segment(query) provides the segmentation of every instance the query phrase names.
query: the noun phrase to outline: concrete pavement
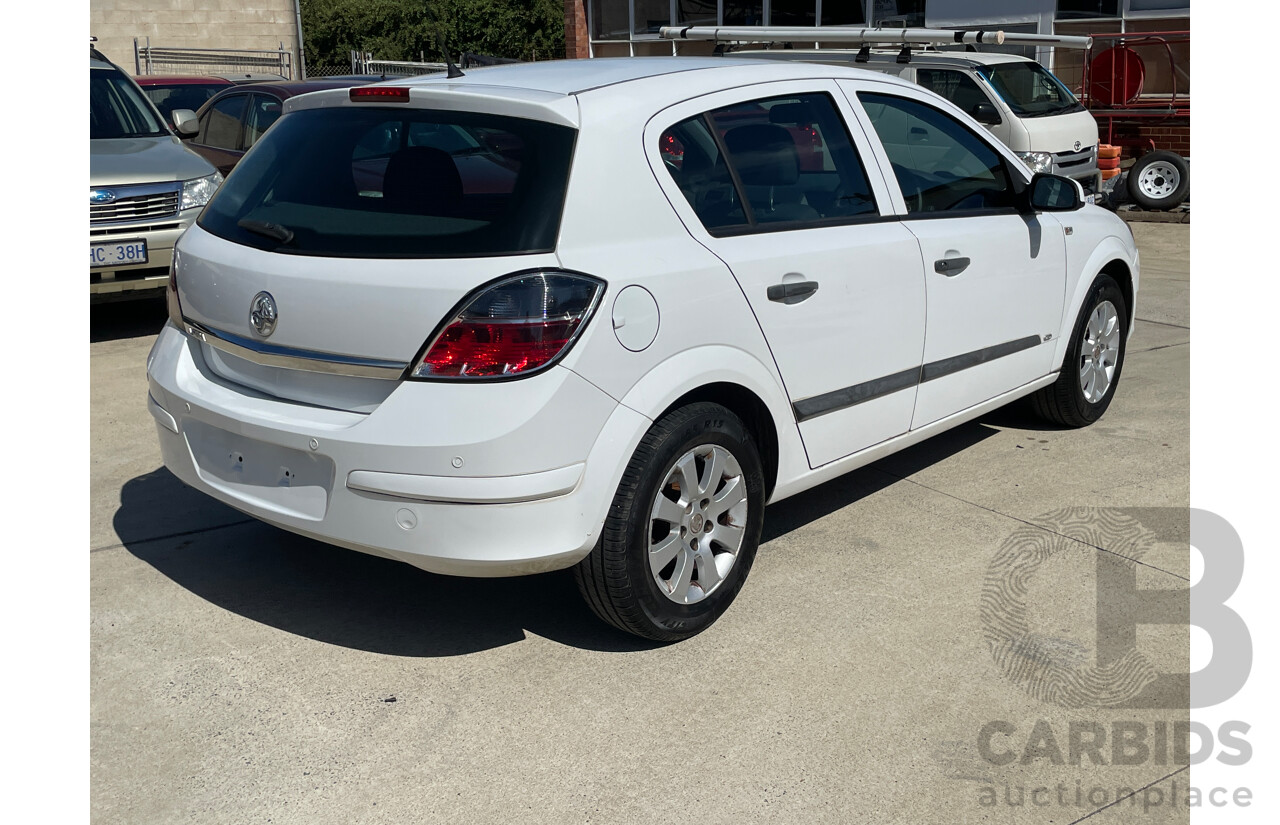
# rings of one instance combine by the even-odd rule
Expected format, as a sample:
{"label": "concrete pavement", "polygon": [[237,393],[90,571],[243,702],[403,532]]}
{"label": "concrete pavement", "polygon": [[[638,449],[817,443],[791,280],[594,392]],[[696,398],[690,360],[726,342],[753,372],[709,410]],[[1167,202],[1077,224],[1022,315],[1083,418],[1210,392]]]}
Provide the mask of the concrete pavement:
{"label": "concrete pavement", "polygon": [[[1019,408],[1005,409],[767,510],[763,545],[742,596],[713,629],[677,646],[654,646],[617,633],[594,620],[565,573],[509,580],[456,580],[320,544],[263,525],[182,486],[163,469],[145,398],[145,358],[164,307],[95,307],[92,327],[91,586],[91,801],[94,823],[203,823],[596,822],[605,823],[878,822],[1187,822],[1184,769],[1171,730],[1187,718],[1184,683],[1150,676],[1188,671],[1188,628],[1141,624],[1132,663],[1143,707],[1125,707],[1088,685],[1097,657],[1098,598],[1131,578],[1139,588],[1186,590],[1189,574],[1186,515],[1189,498],[1189,226],[1132,224],[1144,260],[1139,317],[1117,397],[1102,422],[1079,432],[1046,428]],[[1147,756],[1111,747],[1121,731],[1142,728]],[[1118,595],[1115,622],[1140,620]]]}

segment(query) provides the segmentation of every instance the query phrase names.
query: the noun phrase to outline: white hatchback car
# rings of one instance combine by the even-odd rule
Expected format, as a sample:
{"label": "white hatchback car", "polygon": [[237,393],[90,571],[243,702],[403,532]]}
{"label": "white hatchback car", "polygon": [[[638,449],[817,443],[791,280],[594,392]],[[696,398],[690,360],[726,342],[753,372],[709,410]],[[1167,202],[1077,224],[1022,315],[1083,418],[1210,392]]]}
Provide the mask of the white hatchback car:
{"label": "white hatchback car", "polygon": [[1029,171],[979,124],[939,96],[885,74],[810,64],[687,58],[641,58],[513,65],[301,96],[231,174],[178,247],[170,283],[170,319],[148,359],[149,391],[166,465],[180,480],[266,522],[331,543],[450,575],[505,576],[572,567],[585,598],[600,617],[625,631],[664,641],[688,637],[713,623],[741,589],[757,549],[765,507],[1031,393],[1040,412],[1062,426],[1083,426],[1099,418],[1115,394],[1134,311],[1140,261],[1131,234],[1115,215],[1083,203],[1077,183]]}

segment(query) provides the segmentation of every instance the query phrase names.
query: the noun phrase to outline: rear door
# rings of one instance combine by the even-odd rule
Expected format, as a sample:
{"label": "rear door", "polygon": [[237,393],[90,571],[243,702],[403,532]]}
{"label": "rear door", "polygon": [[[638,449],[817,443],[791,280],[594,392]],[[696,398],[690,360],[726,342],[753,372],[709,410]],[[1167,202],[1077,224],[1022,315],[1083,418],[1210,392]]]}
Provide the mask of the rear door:
{"label": "rear door", "polygon": [[963,121],[925,95],[887,84],[841,81],[841,86],[861,103],[862,114],[880,139],[877,151],[893,174],[906,226],[918,240],[924,258],[928,313],[920,386],[911,427],[918,428],[1010,391],[1051,372],[1054,344],[1049,342],[1061,323],[1065,286],[1065,245],[1062,225],[1052,216],[1018,212],[1016,190],[1024,173],[1002,154],[986,131]]}
{"label": "rear door", "polygon": [[692,235],[730,266],[763,331],[785,385],[811,466],[817,467],[907,431],[911,420],[924,334],[924,272],[917,241],[893,212],[886,183],[874,161],[867,163],[868,141],[860,127],[849,128],[847,106],[830,80],[764,84],[689,101],[660,114],[646,131],[646,144],[662,185]]}

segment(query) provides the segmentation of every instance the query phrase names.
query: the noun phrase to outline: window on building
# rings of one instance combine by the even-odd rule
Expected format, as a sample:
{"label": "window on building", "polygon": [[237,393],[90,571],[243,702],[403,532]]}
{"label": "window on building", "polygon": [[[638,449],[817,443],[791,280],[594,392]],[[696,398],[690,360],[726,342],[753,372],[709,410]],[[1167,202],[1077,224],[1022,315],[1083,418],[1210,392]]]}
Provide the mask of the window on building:
{"label": "window on building", "polygon": [[863,2],[835,2],[831,0],[823,0],[821,25],[866,25],[867,21]]}
{"label": "window on building", "polygon": [[758,0],[723,0],[723,25],[727,26],[762,25],[764,21],[763,10],[763,3]]}
{"label": "window on building", "polygon": [[1190,11],[1189,0],[1130,0],[1129,10],[1134,12],[1151,11]]}
{"label": "window on building", "polygon": [[589,0],[589,16],[590,36],[591,40],[626,40],[630,38],[629,4],[626,0],[619,2],[615,0]]}
{"label": "window on building", "polygon": [[634,11],[633,18],[635,35],[657,34],[660,28],[671,24],[671,13],[669,0],[632,0]]}
{"label": "window on building", "polygon": [[1056,19],[1113,18],[1120,17],[1120,0],[1058,0]]}
{"label": "window on building", "polygon": [[925,25],[925,0],[873,0],[872,9],[872,25],[878,26],[911,27],[921,27]]}
{"label": "window on building", "polygon": [[769,24],[776,26],[814,26],[817,21],[815,0],[772,0]]}
{"label": "window on building", "polygon": [[677,22],[681,25],[718,25],[718,12],[716,0],[677,0]]}

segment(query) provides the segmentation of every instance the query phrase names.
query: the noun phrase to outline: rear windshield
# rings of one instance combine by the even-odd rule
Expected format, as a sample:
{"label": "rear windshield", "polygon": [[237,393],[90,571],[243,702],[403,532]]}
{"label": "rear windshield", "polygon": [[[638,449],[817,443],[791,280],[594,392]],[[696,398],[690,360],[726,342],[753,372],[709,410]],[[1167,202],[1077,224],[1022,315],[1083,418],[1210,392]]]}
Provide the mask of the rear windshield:
{"label": "rear windshield", "polygon": [[413,258],[501,256],[553,251],[558,230],[576,130],[539,121],[475,113],[414,109],[337,107],[302,110],[285,116],[246,154],[203,212],[198,223],[209,232],[241,244],[283,253],[340,257],[406,257]]}

